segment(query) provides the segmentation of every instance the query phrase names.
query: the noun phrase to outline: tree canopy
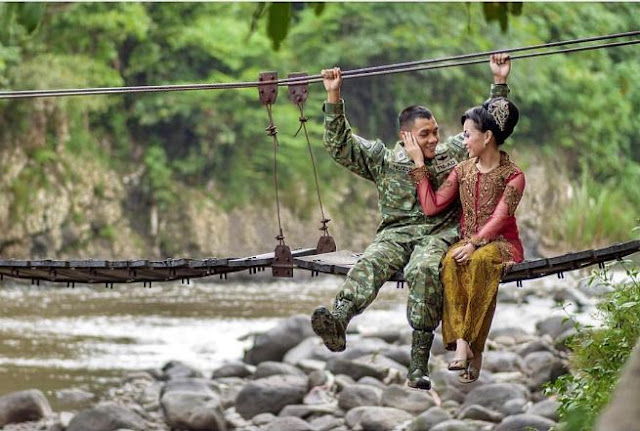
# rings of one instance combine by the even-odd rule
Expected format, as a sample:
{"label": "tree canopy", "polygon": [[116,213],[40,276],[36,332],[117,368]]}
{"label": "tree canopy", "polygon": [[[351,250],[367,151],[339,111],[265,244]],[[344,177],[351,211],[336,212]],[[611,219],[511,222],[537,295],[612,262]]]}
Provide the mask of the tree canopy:
{"label": "tree canopy", "polygon": [[[88,3],[9,3],[0,5],[0,15],[7,24],[0,36],[0,83],[4,89],[71,88],[214,82],[255,81],[260,71],[277,70],[282,78],[291,72],[319,73],[321,68],[338,65],[344,70],[384,64],[499,49],[633,30],[640,5],[633,3],[505,3],[270,3]],[[206,190],[228,207],[247,201],[272,202],[273,151],[264,130],[268,122],[264,107],[259,104],[256,90],[226,90],[94,96],[25,101],[0,101],[0,120],[3,126],[1,146],[22,145],[72,151],[102,160],[105,165],[125,173],[145,166],[145,194],[169,207],[176,192],[171,187],[177,182]],[[630,204],[632,215],[640,210],[640,191],[635,184],[640,176],[640,131],[633,116],[640,104],[636,46],[516,61],[510,79],[512,98],[521,109],[521,121],[512,140],[523,153],[528,148],[567,160],[566,170],[575,181],[586,186],[591,199],[596,189],[618,194]],[[460,112],[486,99],[491,76],[486,64],[349,80],[343,89],[350,121],[363,136],[381,138],[390,145],[396,138],[396,114],[408,104],[426,104],[436,113],[445,135],[458,132]],[[294,137],[301,113],[282,93],[273,109],[279,133],[279,174],[288,202],[305,214],[315,201],[307,146],[301,136]],[[327,190],[337,187],[361,187],[350,175],[337,168],[321,148],[322,125],[320,107],[325,94],[321,85],[312,85],[305,111],[322,183]],[[37,130],[40,138],[27,140]]]}

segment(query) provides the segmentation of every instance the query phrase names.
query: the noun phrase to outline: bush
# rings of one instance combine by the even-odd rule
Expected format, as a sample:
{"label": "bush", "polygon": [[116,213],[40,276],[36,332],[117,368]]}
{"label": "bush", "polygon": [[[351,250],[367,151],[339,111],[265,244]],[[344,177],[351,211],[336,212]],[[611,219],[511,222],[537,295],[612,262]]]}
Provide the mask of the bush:
{"label": "bush", "polygon": [[571,362],[572,373],[561,377],[547,388],[548,394],[557,394],[560,405],[559,412],[560,422],[557,431],[587,431],[591,430],[599,414],[607,404],[616,386],[619,374],[640,335],[640,279],[637,265],[630,261],[624,261],[613,264],[623,267],[626,276],[622,281],[614,282],[610,268],[594,272],[589,283],[599,283],[614,287],[613,291],[603,297],[597,308],[603,326],[597,328],[589,327],[578,329],[578,334],[568,343],[573,351]]}

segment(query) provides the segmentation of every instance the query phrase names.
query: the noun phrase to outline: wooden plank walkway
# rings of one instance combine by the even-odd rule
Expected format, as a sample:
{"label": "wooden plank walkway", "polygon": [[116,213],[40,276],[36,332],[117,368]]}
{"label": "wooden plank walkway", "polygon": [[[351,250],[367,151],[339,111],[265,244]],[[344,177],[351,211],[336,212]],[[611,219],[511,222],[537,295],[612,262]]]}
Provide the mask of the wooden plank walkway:
{"label": "wooden plank walkway", "polygon": [[[153,260],[129,260],[119,261],[97,260],[90,259],[65,261],[55,260],[0,260],[0,280],[5,277],[25,279],[30,279],[34,285],[42,281],[65,283],[72,285],[76,283],[104,283],[108,285],[119,283],[143,282],[145,286],[154,282],[177,280],[187,281],[193,278],[197,278],[218,275],[223,278],[229,273],[247,270],[253,273],[270,266],[274,259],[274,252],[259,255],[239,258],[176,259],[168,259],[159,261]],[[316,248],[292,249],[292,257],[296,258],[316,254]]]}
{"label": "wooden plank walkway", "polygon": [[[5,277],[31,280],[32,284],[39,285],[40,281],[63,283],[72,286],[76,283],[104,283],[108,286],[118,283],[143,282],[145,287],[153,282],[177,280],[187,282],[191,279],[218,275],[223,279],[229,273],[247,270],[252,274],[261,271],[273,264],[274,252],[254,256],[239,258],[175,259],[159,260],[132,260],[114,261],[89,259],[64,261],[56,260],[0,260],[0,280]],[[612,245],[606,248],[570,253],[552,258],[527,261],[513,266],[502,278],[502,282],[522,281],[556,274],[560,277],[566,272],[618,259],[640,251],[640,240],[636,240]],[[346,275],[362,253],[345,250],[331,253],[317,254],[315,248],[302,248],[292,250],[294,267],[311,271],[316,274],[323,273]],[[405,281],[400,271],[390,281]]]}
{"label": "wooden plank walkway", "polygon": [[[502,283],[515,281],[520,283],[524,280],[537,278],[555,274],[562,278],[564,272],[575,270],[597,264],[602,265],[606,262],[618,259],[640,251],[640,239],[628,242],[615,244],[605,248],[564,254],[556,257],[526,261],[512,266],[505,274],[502,279]],[[342,275],[346,275],[362,254],[357,252],[345,250],[332,253],[294,258],[295,264],[299,267],[320,273],[326,273]],[[404,282],[403,274],[399,271],[390,281]]]}

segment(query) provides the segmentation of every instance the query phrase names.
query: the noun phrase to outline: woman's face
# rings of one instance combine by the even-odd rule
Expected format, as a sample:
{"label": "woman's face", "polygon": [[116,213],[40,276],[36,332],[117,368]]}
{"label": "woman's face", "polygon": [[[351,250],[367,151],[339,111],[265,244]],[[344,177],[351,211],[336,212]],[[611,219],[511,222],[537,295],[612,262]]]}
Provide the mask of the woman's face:
{"label": "woman's face", "polygon": [[476,157],[480,156],[486,147],[487,136],[486,132],[482,132],[477,124],[473,121],[469,119],[466,119],[463,126],[464,138],[464,142],[470,157]]}

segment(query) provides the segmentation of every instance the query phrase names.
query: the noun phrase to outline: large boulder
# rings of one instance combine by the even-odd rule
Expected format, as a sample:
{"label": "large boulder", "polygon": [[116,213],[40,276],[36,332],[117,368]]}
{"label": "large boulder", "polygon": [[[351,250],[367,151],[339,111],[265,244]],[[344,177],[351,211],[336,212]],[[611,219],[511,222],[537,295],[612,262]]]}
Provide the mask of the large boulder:
{"label": "large boulder", "polygon": [[363,406],[377,406],[381,405],[383,389],[369,385],[356,384],[346,387],[338,396],[338,404],[343,410],[347,411],[353,408]]}
{"label": "large boulder", "polygon": [[51,414],[52,410],[47,399],[41,391],[34,389],[9,393],[0,397],[0,427],[4,426],[11,423],[16,423],[39,420]]}
{"label": "large boulder", "polygon": [[307,375],[301,370],[293,365],[281,362],[271,361],[264,361],[257,366],[252,378],[256,380],[262,378],[268,377],[274,375],[294,375],[303,377]]}
{"label": "large boulder", "polygon": [[315,431],[317,430],[307,422],[297,417],[288,416],[275,419],[267,425],[264,429],[266,431]]}
{"label": "large boulder", "polygon": [[432,407],[415,418],[408,427],[407,431],[427,431],[431,430],[434,426],[442,422],[452,419],[450,413],[442,407],[434,406],[436,407]]}
{"label": "large boulder", "polygon": [[137,431],[143,431],[147,429],[146,423],[143,418],[131,410],[114,403],[109,402],[100,404],[93,408],[81,411],[70,422],[65,431],[115,431],[121,429],[127,429]]}
{"label": "large boulder", "polygon": [[168,380],[184,378],[200,378],[204,376],[201,371],[183,362],[179,361],[171,361],[164,365],[162,369],[165,379]]}
{"label": "large boulder", "polygon": [[558,411],[560,404],[557,400],[553,399],[545,399],[533,405],[528,409],[526,413],[533,414],[544,417],[554,421],[558,421]]}
{"label": "large boulder", "polygon": [[309,316],[303,315],[297,315],[284,320],[265,333],[257,336],[254,342],[254,346],[245,353],[244,358],[244,362],[255,365],[265,361],[281,361],[288,350],[294,347],[306,338],[314,335],[311,325]]}
{"label": "large boulder", "polygon": [[551,316],[537,322],[536,323],[536,331],[539,335],[543,335],[547,334],[551,336],[552,339],[554,339],[559,335],[565,331],[573,327],[573,322],[565,316],[561,315],[554,315],[556,316]]}
{"label": "large boulder", "polygon": [[435,401],[429,392],[416,390],[403,385],[391,384],[384,392],[382,398],[382,404],[385,406],[397,408],[408,412],[415,415],[419,415],[435,405]]}
{"label": "large boulder", "polygon": [[245,385],[239,393],[235,401],[236,410],[243,418],[249,419],[260,413],[269,413],[278,414],[286,405],[295,404],[301,404],[306,393],[307,393],[308,379],[303,377],[288,375],[275,375],[269,377],[252,381]]}
{"label": "large boulder", "polygon": [[495,431],[520,431],[524,430],[531,431],[548,431],[557,424],[556,422],[540,416],[529,414],[519,414],[517,415],[509,416],[495,428]]}
{"label": "large boulder", "polygon": [[226,431],[226,424],[219,394],[212,389],[208,382],[201,379],[183,379],[172,380],[166,385],[161,397],[161,406],[164,413],[166,423],[171,427],[176,429],[218,431]]}
{"label": "large boulder", "polygon": [[528,354],[523,361],[523,366],[530,378],[528,383],[531,390],[539,390],[545,383],[555,381],[559,376],[569,373],[568,368],[565,362],[552,353],[545,351],[539,351]]}
{"label": "large boulder", "polygon": [[483,361],[482,366],[483,370],[494,372],[501,372],[522,371],[522,358],[517,353],[506,351],[487,351],[483,356]]}
{"label": "large boulder", "polygon": [[354,408],[347,412],[345,419],[346,424],[351,430],[370,431],[390,431],[405,423],[408,423],[413,420],[414,416],[403,410],[387,407],[378,407],[369,406]]}
{"label": "large boulder", "polygon": [[508,402],[521,400],[523,405],[525,401],[529,399],[530,395],[529,391],[523,385],[510,383],[494,383],[481,386],[468,393],[462,406],[462,408],[475,404],[506,415],[513,413],[509,407]]}

